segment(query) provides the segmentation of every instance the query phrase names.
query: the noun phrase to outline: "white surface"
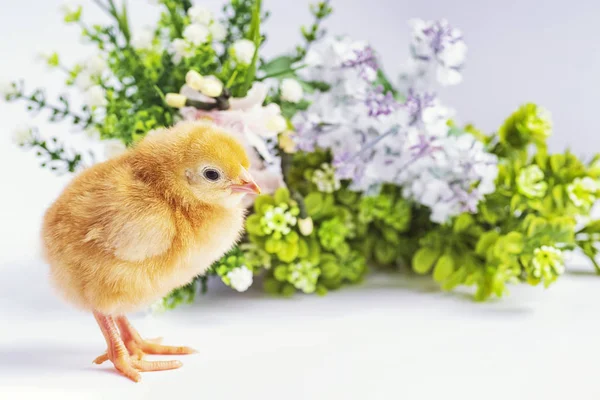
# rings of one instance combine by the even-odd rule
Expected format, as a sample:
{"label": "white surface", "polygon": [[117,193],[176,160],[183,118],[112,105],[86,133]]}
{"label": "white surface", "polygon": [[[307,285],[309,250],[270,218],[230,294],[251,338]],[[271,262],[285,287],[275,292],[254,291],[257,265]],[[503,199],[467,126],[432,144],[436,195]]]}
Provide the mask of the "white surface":
{"label": "white surface", "polygon": [[38,263],[14,263],[4,269],[13,278],[2,280],[0,288],[0,398],[89,399],[162,399],[190,398],[207,399],[485,399],[599,399],[598,378],[598,305],[600,301],[599,278],[583,272],[566,276],[550,291],[519,286],[507,299],[482,304],[474,303],[466,295],[440,293],[429,280],[382,274],[373,277],[363,286],[332,293],[325,297],[299,296],[289,299],[268,298],[257,291],[241,294],[219,286],[193,305],[156,317],[140,315],[131,320],[146,337],[165,336],[165,343],[190,345],[198,349],[199,354],[179,357],[185,366],[175,371],[144,373],[141,383],[135,384],[114,372],[109,364],[94,366],[90,362],[104,350],[104,342],[92,316],[73,311],[54,298],[45,278],[46,267]]}

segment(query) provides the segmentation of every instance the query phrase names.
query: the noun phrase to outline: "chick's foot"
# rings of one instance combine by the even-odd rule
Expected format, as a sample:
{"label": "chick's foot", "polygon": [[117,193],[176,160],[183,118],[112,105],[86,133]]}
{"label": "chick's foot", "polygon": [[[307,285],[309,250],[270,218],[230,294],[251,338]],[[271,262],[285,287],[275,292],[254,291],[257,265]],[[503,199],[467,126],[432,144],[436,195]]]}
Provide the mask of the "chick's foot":
{"label": "chick's foot", "polygon": [[[101,329],[107,343],[107,352],[95,359],[93,363],[100,364],[105,361],[110,360],[119,372],[128,378],[136,382],[141,381],[141,376],[138,372],[157,371],[175,369],[182,366],[181,362],[177,361],[147,361],[142,359],[144,353],[137,351],[132,356],[130,350],[126,347],[122,338],[119,334],[114,318],[94,311],[94,315]],[[152,344],[151,342],[141,342]]]}

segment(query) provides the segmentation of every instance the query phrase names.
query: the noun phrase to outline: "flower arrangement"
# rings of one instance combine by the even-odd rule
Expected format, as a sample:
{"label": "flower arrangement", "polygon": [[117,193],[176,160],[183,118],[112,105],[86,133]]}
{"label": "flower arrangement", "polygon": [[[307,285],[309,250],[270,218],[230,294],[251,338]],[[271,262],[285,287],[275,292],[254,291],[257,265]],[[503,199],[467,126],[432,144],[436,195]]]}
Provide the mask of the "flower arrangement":
{"label": "flower arrangement", "polygon": [[[211,267],[210,273],[237,291],[247,291],[257,275],[263,275],[266,291],[290,296],[296,292],[324,294],[341,286],[361,282],[370,266],[393,268],[403,264],[421,275],[429,273],[447,291],[459,285],[474,285],[477,301],[505,294],[507,283],[552,284],[564,271],[565,252],[580,248],[598,269],[596,244],[600,236],[600,222],[587,218],[600,192],[600,155],[586,164],[569,152],[549,155],[545,143],[553,128],[547,111],[533,104],[526,104],[513,113],[495,133],[485,134],[471,125],[457,125],[453,111],[436,95],[436,87],[455,85],[461,82],[467,49],[461,32],[444,21],[410,20],[410,56],[397,83],[388,79],[373,48],[364,42],[326,34],[321,23],[333,11],[327,0],[312,6],[313,24],[302,28],[303,42],[294,52],[265,61],[260,52],[267,39],[260,26],[268,16],[259,0],[229,0],[220,16],[188,0],[157,0],[161,13],[155,26],[138,31],[131,30],[126,5],[118,7],[114,0],[93,1],[112,18],[110,25],[87,25],[81,6],[71,4],[63,8],[65,22],[80,27],[84,39],[98,50],[96,55],[72,67],[64,66],[57,52],[44,57],[49,67],[66,72],[65,84],[82,102],[73,102],[66,94],[51,102],[43,89],[27,90],[23,82],[2,83],[0,89],[7,101],[23,101],[32,112],[46,112],[51,122],[66,121],[104,144],[106,158],[114,156],[153,132],[182,120],[210,120],[239,139],[250,155],[253,175],[266,193],[248,202],[247,233],[240,244]],[[45,166],[59,172],[75,172],[96,159],[56,138],[46,136],[31,126],[17,129],[14,138],[20,147],[35,150]],[[207,275],[172,293],[155,307],[163,310],[194,299],[197,292],[206,290]]]}

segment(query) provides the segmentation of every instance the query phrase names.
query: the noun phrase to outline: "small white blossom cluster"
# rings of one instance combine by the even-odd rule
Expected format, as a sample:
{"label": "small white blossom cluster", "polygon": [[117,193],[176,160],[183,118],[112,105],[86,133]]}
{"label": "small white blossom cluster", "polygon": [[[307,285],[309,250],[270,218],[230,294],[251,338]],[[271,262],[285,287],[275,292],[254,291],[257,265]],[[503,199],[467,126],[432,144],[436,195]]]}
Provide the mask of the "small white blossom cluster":
{"label": "small white blossom cluster", "polygon": [[227,273],[227,277],[230,282],[230,286],[234,289],[239,292],[243,292],[247,290],[251,286],[253,282],[253,272],[244,265],[243,266],[234,269]]}
{"label": "small white blossom cluster", "polygon": [[[483,145],[471,135],[458,130],[451,130],[447,122],[453,114],[450,109],[442,105],[433,93],[410,86],[402,100],[375,83],[379,68],[373,51],[365,42],[354,42],[347,38],[327,37],[309,50],[306,59],[310,66],[305,79],[324,81],[332,87],[327,92],[316,92],[311,99],[312,103],[307,111],[296,115],[294,121],[297,131],[293,138],[299,150],[310,151],[318,148],[331,150],[336,179],[347,179],[351,181],[350,189],[368,192],[376,190],[385,182],[403,187],[404,196],[431,208],[433,222],[443,223],[453,216],[465,211],[475,212],[478,203],[485,195],[494,192],[497,173],[497,158],[486,151]],[[432,24],[446,33],[437,36],[446,52],[456,45],[460,52],[460,34],[443,22]],[[430,61],[446,67],[459,68],[452,56],[438,52]],[[417,48],[425,62],[425,48],[434,44],[429,28],[420,26],[425,30]],[[317,176],[317,185],[324,180],[325,172]],[[322,185],[327,190],[334,188]]]}
{"label": "small white blossom cluster", "polygon": [[178,64],[182,59],[192,57],[195,53],[195,48],[207,42],[211,39],[217,42],[224,40],[227,34],[227,30],[225,26],[215,19],[211,11],[204,7],[200,6],[193,6],[188,11],[188,17],[190,18],[191,24],[186,27],[183,32],[183,38],[174,39],[170,45],[169,50],[172,55],[172,59],[174,63]]}

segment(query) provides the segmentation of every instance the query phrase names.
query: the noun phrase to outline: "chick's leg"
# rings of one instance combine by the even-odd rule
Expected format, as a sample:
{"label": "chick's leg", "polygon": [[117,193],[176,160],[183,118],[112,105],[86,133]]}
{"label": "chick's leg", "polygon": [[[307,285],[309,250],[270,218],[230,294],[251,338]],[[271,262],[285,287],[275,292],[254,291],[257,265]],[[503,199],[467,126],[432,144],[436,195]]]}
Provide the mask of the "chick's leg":
{"label": "chick's leg", "polygon": [[125,316],[120,316],[115,318],[120,331],[122,339],[130,354],[140,360],[144,354],[177,355],[191,354],[196,352],[195,350],[189,347],[179,346],[168,346],[160,344],[160,339],[148,340],[144,340],[141,336]]}
{"label": "chick's leg", "polygon": [[94,316],[105,338],[107,345],[107,350],[106,354],[97,358],[94,362],[99,364],[109,359],[118,371],[128,378],[136,382],[141,381],[141,376],[138,371],[153,371],[166,370],[178,368],[182,365],[179,361],[145,361],[132,358],[121,337],[118,330],[113,317],[94,311]]}

